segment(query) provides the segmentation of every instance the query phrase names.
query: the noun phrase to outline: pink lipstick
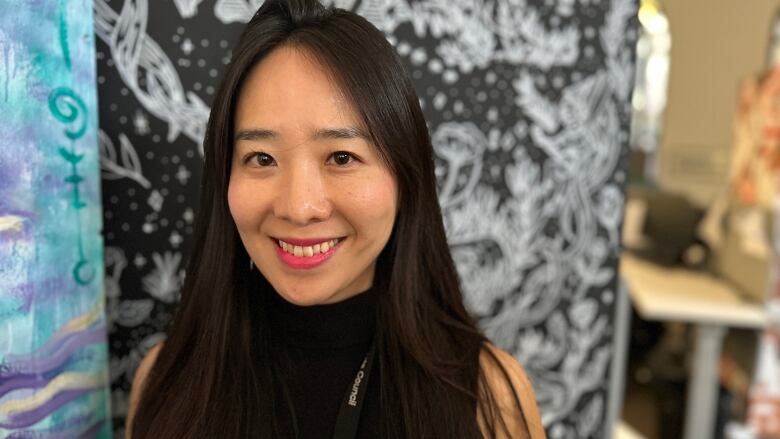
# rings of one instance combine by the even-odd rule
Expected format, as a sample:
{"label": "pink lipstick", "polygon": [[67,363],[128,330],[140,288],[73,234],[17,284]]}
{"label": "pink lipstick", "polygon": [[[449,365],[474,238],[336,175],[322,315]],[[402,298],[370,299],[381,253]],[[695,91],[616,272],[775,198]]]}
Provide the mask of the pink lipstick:
{"label": "pink lipstick", "polygon": [[[336,251],[340,249],[343,239],[340,240],[335,246],[330,248],[328,251],[308,257],[304,256],[299,257],[289,253],[279,246],[278,241],[274,239],[275,248],[278,256],[281,261],[288,266],[295,269],[313,269],[320,265],[321,265],[334,255]],[[291,240],[294,242],[284,241],[290,244],[301,245],[299,240]],[[324,241],[312,241],[312,244],[315,244]]]}

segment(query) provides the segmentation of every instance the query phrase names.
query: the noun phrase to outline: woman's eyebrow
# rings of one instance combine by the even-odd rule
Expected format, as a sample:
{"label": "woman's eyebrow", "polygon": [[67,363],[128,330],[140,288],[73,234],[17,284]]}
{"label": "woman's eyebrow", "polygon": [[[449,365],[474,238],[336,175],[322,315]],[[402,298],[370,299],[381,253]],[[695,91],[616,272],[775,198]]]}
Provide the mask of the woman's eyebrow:
{"label": "woman's eyebrow", "polygon": [[[370,140],[368,135],[362,130],[354,127],[339,127],[335,128],[323,128],[316,131],[312,138],[316,140],[351,139],[359,138],[366,140]],[[247,141],[260,141],[279,138],[280,136],[277,132],[269,129],[257,128],[239,130],[234,137],[234,141],[246,140]]]}
{"label": "woman's eyebrow", "polygon": [[259,141],[278,138],[278,134],[274,131],[266,129],[256,128],[251,129],[246,129],[238,131],[234,137],[234,141],[244,140],[251,141]]}
{"label": "woman's eyebrow", "polygon": [[363,131],[357,128],[351,127],[345,127],[343,128],[327,128],[318,130],[313,137],[318,140],[349,139],[360,138],[366,140],[370,140],[368,135]]}

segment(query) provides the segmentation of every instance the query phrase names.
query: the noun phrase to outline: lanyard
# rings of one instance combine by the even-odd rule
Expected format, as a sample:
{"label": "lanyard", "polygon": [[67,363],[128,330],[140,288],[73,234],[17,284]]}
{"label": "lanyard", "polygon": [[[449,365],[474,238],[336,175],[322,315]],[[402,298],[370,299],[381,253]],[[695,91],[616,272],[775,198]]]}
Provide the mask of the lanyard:
{"label": "lanyard", "polygon": [[369,351],[361,364],[359,369],[353,381],[348,387],[337,416],[333,439],[352,439],[356,437],[361,410],[363,406],[368,385],[368,381],[370,374],[374,357],[374,344]]}

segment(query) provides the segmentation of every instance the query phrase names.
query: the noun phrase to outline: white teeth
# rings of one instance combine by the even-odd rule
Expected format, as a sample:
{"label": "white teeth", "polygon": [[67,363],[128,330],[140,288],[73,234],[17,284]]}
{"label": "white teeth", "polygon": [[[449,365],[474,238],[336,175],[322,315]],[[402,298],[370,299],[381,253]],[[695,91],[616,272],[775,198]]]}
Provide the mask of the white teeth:
{"label": "white teeth", "polygon": [[339,242],[338,238],[333,240],[328,241],[312,246],[294,246],[278,239],[279,246],[285,251],[299,257],[310,257],[318,254],[327,252]]}

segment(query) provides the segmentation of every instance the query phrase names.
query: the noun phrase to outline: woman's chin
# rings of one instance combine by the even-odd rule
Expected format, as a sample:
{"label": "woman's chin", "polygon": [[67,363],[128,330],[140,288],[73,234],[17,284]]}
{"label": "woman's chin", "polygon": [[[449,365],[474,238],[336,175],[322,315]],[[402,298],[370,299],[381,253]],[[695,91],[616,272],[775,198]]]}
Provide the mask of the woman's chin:
{"label": "woman's chin", "polygon": [[324,293],[308,292],[295,293],[291,292],[277,290],[279,296],[286,300],[288,302],[298,306],[312,306],[326,304],[330,298],[330,295]]}
{"label": "woman's chin", "polygon": [[283,298],[294,305],[306,307],[307,306],[314,306],[323,304],[322,300],[316,297],[298,297],[294,299],[282,296]]}

